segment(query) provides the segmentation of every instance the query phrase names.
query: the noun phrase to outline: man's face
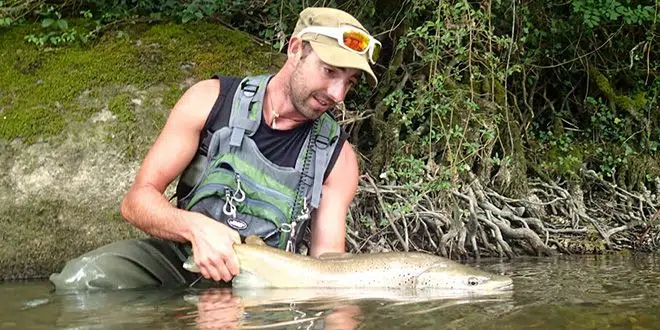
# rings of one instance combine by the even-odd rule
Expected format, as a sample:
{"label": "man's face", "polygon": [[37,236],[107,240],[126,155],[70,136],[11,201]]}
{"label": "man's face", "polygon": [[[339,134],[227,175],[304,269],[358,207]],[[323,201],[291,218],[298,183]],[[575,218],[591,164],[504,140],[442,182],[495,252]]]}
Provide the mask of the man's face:
{"label": "man's face", "polygon": [[297,64],[293,73],[290,78],[290,92],[292,101],[295,108],[306,118],[312,120],[318,118],[324,112],[337,103],[343,101],[350,88],[357,83],[361,71],[357,69],[336,67],[324,63],[311,48],[311,46],[306,46],[310,49],[304,49],[300,60]]}

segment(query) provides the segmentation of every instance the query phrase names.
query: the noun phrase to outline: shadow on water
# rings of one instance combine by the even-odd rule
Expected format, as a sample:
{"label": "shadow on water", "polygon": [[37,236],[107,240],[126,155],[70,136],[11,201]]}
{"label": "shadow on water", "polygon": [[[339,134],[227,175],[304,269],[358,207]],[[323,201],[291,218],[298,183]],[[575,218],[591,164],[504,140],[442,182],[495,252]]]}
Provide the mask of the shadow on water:
{"label": "shadow on water", "polygon": [[131,290],[60,295],[52,294],[49,282],[4,283],[0,285],[0,328],[15,329],[121,329],[129,328],[156,329],[388,329],[396,328],[427,329],[660,329],[660,308],[659,285],[660,257],[651,255],[627,257],[613,256],[591,256],[517,259],[511,262],[482,262],[478,266],[488,271],[510,275],[514,281],[514,289],[502,294],[486,296],[422,295],[399,291],[367,290],[252,290],[240,291],[229,288]]}

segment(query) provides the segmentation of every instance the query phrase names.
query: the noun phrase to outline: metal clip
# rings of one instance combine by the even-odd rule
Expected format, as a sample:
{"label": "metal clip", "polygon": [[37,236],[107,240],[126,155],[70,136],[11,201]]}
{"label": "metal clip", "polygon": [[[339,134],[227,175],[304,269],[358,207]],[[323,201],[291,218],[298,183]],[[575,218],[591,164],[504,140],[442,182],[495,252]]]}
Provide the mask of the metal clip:
{"label": "metal clip", "polygon": [[290,225],[290,231],[289,238],[288,238],[285,250],[287,252],[295,252],[295,248],[294,243],[296,232],[296,222],[292,222]]}
{"label": "metal clip", "polygon": [[236,209],[235,205],[231,202],[232,200],[231,194],[229,189],[225,189],[225,203],[223,207],[223,213],[228,216],[232,217],[236,217]]}
{"label": "metal clip", "polygon": [[[237,183],[236,190],[232,197],[233,200],[240,203],[244,201],[246,197],[245,192],[242,190],[241,185],[240,174],[236,172],[236,185]],[[239,196],[241,197],[236,197]]]}
{"label": "metal clip", "polygon": [[293,247],[293,243],[291,239],[290,238],[287,242],[285,250],[285,252],[294,252]]}
{"label": "metal clip", "polygon": [[307,199],[305,196],[303,199],[303,212],[307,214],[309,214],[308,203],[307,204]]}
{"label": "metal clip", "polygon": [[299,222],[310,219],[310,213],[308,207],[307,200],[306,196],[303,200],[303,207],[299,216],[295,218],[295,222]]}

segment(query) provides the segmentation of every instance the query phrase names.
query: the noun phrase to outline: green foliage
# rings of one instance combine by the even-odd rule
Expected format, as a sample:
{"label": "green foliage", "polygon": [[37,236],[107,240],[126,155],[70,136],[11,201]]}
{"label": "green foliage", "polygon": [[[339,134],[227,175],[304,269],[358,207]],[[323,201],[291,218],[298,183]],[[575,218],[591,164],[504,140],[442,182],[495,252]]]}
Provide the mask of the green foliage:
{"label": "green foliage", "polygon": [[[369,118],[349,126],[353,141],[367,160],[364,170],[388,183],[434,189],[446,189],[472,171],[486,181],[501,169],[517,167],[513,180],[524,180],[528,164],[546,169],[551,177],[577,177],[581,168],[593,169],[604,175],[615,176],[644,156],[659,159],[660,131],[658,61],[657,19],[659,6],[653,1],[606,0],[537,1],[519,2],[453,0],[449,1],[413,0],[404,2],[387,0],[305,1],[308,6],[340,7],[355,15],[384,45],[384,56],[374,68],[381,81],[375,91],[362,85],[349,94],[346,107]],[[29,21],[39,24],[38,30],[23,30],[26,41],[35,45],[77,47],[87,41],[103,42],[106,36],[130,39],[130,33],[122,30],[122,24],[140,20],[185,23],[208,21],[230,25],[257,37],[276,50],[281,50],[292,31],[303,3],[290,1],[164,0],[99,0],[69,1],[35,0],[37,12],[8,12],[3,8],[17,8],[14,0],[0,0],[0,26],[16,28]],[[149,73],[154,80],[171,78],[179,56],[194,57],[199,63],[192,72],[201,77],[217,72],[217,64],[211,60],[220,49],[209,46],[208,52],[180,49],[176,42],[166,42],[162,48],[141,47],[133,53],[119,50],[117,56],[123,59],[136,59],[145,71],[134,73],[139,81]],[[29,74],[53,75],[52,58],[24,54],[14,64],[0,63],[0,70],[7,70],[17,82],[29,81]],[[150,31],[174,41],[187,37],[187,28],[173,29],[162,23]],[[33,114],[57,124],[57,114],[38,110],[37,104],[30,104]],[[209,34],[206,45],[215,45],[219,39],[233,43],[225,34]],[[172,105],[181,91],[173,87],[164,97]],[[80,92],[77,81],[63,83]],[[10,89],[0,96],[6,100],[15,91]],[[226,63],[235,63],[236,56],[229,54]],[[12,111],[5,109],[3,115],[14,118]],[[125,73],[121,62],[111,62]],[[16,136],[27,125],[8,135]]]}
{"label": "green foliage", "polygon": [[557,136],[551,131],[540,131],[537,138],[544,147],[545,151],[546,159],[540,163],[542,169],[551,175],[572,178],[574,179],[579,177],[580,170],[583,163],[583,146],[576,144],[576,138],[574,133],[570,131]]}
{"label": "green foliage", "polygon": [[623,3],[617,0],[572,0],[571,4],[574,14],[580,16],[585,25],[590,28],[594,28],[602,24],[610,22],[615,22],[620,19],[626,24],[631,24],[640,25],[654,20],[655,8],[651,5],[644,6],[640,4],[636,6],[629,1],[623,1]]}
{"label": "green foliage", "polygon": [[[563,176],[562,166],[569,155],[575,155],[583,167],[594,170],[609,178],[631,169],[643,157],[657,158],[657,133],[652,129],[658,124],[658,116],[654,114],[659,107],[656,95],[660,90],[657,77],[648,69],[659,66],[652,54],[658,48],[652,37],[657,8],[652,1],[594,0],[573,0],[569,7],[557,2],[528,4],[527,8],[532,15],[525,15],[522,19],[528,27],[526,42],[520,45],[527,51],[518,55],[523,62],[530,63],[526,70],[526,85],[515,88],[518,101],[535,100],[530,104],[524,103],[530,114],[521,118],[531,123],[530,127],[541,132],[552,132],[558,142],[565,133],[571,133],[571,147],[575,152],[551,152],[550,139],[538,139],[542,152],[530,154],[536,163],[554,164],[551,176]],[[562,9],[570,9],[570,16]]]}
{"label": "green foliage", "polygon": [[[497,106],[494,102],[495,94],[483,94],[479,86],[493,85],[493,81],[502,82],[505,77],[515,71],[514,67],[504,68],[502,59],[487,47],[488,43],[497,44],[508,44],[507,37],[494,35],[484,18],[486,13],[464,1],[433,3],[426,1],[414,1],[412,10],[408,13],[410,21],[419,22],[401,37],[396,47],[401,51],[410,51],[414,55],[409,64],[409,70],[423,70],[426,79],[414,80],[403,89],[393,90],[383,101],[389,108],[390,117],[395,118],[400,124],[399,140],[414,157],[439,164],[446,169],[447,181],[476,167],[501,166],[500,154],[490,154],[496,142],[496,130],[503,117],[496,111]],[[420,175],[398,176],[402,183],[419,181]],[[476,39],[480,39],[480,43],[470,43]],[[437,178],[429,176],[444,182],[441,175]]]}
{"label": "green foliage", "polygon": [[602,142],[609,142],[622,143],[628,138],[625,134],[626,128],[628,126],[629,118],[621,117],[599,98],[597,100],[592,97],[587,97],[587,103],[594,106],[595,112],[591,117],[591,124],[587,131],[592,136],[593,142],[597,143]]}
{"label": "green foliage", "polygon": [[[38,34],[29,34],[25,36],[25,40],[30,43],[40,46],[58,46],[78,42],[86,43],[92,32],[85,32],[79,27],[71,27],[68,20],[62,17],[62,13],[52,5],[42,5],[35,12],[40,22],[41,30]],[[82,14],[88,16],[88,14]]]}
{"label": "green foliage", "polygon": [[8,27],[15,23],[15,17],[13,17],[8,13],[11,3],[0,0],[0,28],[3,28]]}

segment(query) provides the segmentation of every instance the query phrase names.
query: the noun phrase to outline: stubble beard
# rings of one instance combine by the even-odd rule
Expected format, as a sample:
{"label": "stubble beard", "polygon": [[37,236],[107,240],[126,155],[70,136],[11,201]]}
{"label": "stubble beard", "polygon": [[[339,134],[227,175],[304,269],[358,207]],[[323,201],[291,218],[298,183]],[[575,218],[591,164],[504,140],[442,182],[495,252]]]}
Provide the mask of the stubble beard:
{"label": "stubble beard", "polygon": [[314,92],[309,91],[305,83],[305,78],[299,66],[297,66],[289,81],[289,93],[294,107],[301,115],[310,120],[314,120],[321,116],[323,112],[319,112],[306,105],[306,101],[313,97]]}

